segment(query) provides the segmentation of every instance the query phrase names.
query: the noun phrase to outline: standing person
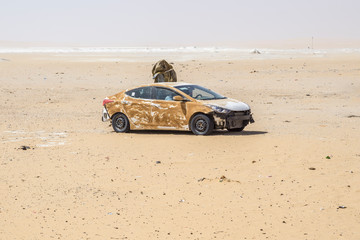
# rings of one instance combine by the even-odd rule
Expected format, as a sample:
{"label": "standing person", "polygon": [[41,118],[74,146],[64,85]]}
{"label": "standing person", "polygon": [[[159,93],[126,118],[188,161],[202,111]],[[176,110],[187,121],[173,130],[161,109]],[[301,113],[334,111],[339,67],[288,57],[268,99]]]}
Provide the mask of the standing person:
{"label": "standing person", "polygon": [[152,70],[153,78],[155,83],[160,82],[177,82],[177,77],[172,65],[170,65],[167,61],[163,60],[159,60],[154,66]]}

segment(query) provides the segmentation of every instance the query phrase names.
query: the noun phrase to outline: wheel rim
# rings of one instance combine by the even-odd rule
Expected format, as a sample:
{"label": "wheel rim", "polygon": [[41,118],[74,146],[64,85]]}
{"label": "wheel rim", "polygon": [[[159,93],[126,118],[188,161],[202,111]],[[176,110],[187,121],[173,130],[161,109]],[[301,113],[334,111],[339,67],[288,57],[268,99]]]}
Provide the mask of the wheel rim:
{"label": "wheel rim", "polygon": [[199,119],[198,121],[197,119],[195,126],[196,130],[200,132],[204,132],[207,128],[207,122],[203,119]]}
{"label": "wheel rim", "polygon": [[126,122],[124,118],[122,117],[120,117],[116,119],[115,124],[116,127],[121,130],[121,129],[125,128],[126,124]]}

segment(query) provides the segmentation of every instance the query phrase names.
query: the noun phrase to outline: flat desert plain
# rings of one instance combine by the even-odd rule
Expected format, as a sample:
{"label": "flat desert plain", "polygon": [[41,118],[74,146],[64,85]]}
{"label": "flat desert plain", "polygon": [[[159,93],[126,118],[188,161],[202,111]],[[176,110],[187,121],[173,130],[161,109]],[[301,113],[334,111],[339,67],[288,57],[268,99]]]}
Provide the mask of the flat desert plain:
{"label": "flat desert plain", "polygon": [[[179,81],[190,82],[205,86],[226,96],[246,102],[250,105],[256,122],[239,133],[218,131],[209,136],[196,136],[189,132],[157,131],[134,131],[127,134],[115,133],[109,123],[101,121],[102,101],[105,97],[130,87],[152,82],[151,71],[153,65],[161,56],[140,57],[127,61],[126,57],[72,54],[9,54],[0,55],[0,239],[208,239],[333,239],[360,240],[360,53],[289,56],[285,57],[218,60],[214,58],[192,59],[177,59],[176,54],[165,56],[169,62],[173,62]],[[22,146],[31,147],[23,151]]]}

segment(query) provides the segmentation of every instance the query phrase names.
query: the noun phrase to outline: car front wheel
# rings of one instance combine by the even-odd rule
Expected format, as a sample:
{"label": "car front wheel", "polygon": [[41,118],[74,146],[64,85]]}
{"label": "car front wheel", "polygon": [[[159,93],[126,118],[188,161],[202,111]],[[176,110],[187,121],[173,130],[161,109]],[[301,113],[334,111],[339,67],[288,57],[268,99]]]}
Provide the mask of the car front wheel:
{"label": "car front wheel", "polygon": [[121,113],[116,113],[112,118],[112,125],[115,132],[129,132],[130,128],[129,120],[128,119],[125,114]]}
{"label": "car front wheel", "polygon": [[196,135],[206,135],[211,134],[214,128],[214,124],[213,120],[206,115],[204,114],[196,114],[192,119],[190,123],[190,125],[192,132]]}

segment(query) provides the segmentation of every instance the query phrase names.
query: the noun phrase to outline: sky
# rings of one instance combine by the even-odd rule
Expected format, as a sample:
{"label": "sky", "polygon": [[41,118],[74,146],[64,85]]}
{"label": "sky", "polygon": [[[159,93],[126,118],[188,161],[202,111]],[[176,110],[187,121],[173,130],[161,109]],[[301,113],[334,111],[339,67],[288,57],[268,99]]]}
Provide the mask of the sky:
{"label": "sky", "polygon": [[354,0],[218,0],[151,0],[30,0],[0,0],[0,41],[72,43],[103,45],[109,44],[121,46],[135,46],[200,45],[225,45],[251,41],[278,41],[292,39],[324,39],[356,41],[360,40],[360,0]]}

